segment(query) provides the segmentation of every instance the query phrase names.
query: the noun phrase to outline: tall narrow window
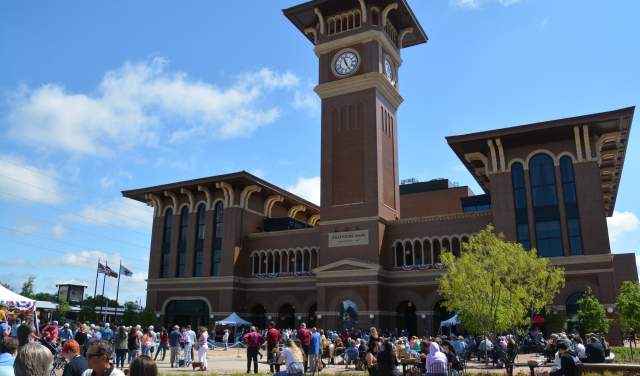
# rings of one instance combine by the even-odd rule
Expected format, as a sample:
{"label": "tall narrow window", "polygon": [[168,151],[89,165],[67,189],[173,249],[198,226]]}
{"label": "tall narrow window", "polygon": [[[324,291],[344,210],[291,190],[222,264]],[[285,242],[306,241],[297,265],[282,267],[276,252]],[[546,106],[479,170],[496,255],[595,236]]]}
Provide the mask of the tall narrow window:
{"label": "tall narrow window", "polygon": [[570,255],[580,255],[583,253],[582,249],[581,230],[579,220],[579,213],[577,203],[576,189],[572,159],[567,156],[560,158],[560,166],[564,199],[569,245]]}
{"label": "tall narrow window", "polygon": [[161,253],[161,264],[160,277],[164,278],[168,277],[169,269],[169,261],[171,245],[171,237],[173,216],[173,212],[172,208],[168,208],[165,214],[165,219],[163,233],[163,239]]}
{"label": "tall narrow window", "polygon": [[[220,274],[221,253],[222,245],[222,229],[224,214],[224,207],[222,202],[218,201],[215,206],[214,211],[214,225],[213,238],[212,253],[211,276],[219,276]],[[263,267],[265,265],[260,265]]]}
{"label": "tall narrow window", "polygon": [[203,275],[202,261],[203,262],[204,243],[205,231],[205,221],[206,205],[203,203],[198,206],[197,214],[196,235],[196,239],[194,253],[194,267],[193,276],[198,277]]}
{"label": "tall narrow window", "polygon": [[556,189],[555,170],[553,160],[550,156],[543,154],[538,154],[529,160],[529,169],[535,224],[535,231],[538,254],[543,257],[562,256],[563,252],[562,238]]}
{"label": "tall narrow window", "polygon": [[185,266],[187,247],[188,230],[189,214],[189,210],[187,206],[184,206],[181,211],[181,222],[179,235],[178,252],[178,260],[177,277],[185,277]]}
{"label": "tall narrow window", "polygon": [[527,203],[525,183],[523,167],[521,163],[514,163],[511,168],[514,202],[516,222],[516,239],[526,250],[530,249],[531,245],[529,230],[527,207]]}

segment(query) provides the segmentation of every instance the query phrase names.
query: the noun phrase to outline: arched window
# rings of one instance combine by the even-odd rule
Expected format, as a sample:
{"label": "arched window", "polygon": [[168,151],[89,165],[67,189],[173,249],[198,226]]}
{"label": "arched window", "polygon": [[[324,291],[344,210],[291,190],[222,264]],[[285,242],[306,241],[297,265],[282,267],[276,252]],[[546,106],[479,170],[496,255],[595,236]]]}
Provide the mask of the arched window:
{"label": "arched window", "polygon": [[426,239],[425,241],[424,239],[424,248],[423,246],[425,259],[425,264],[432,264],[433,262],[432,251],[431,244],[430,240]]}
{"label": "arched window", "polygon": [[414,243],[414,251],[415,261],[415,265],[419,265],[423,264],[422,245],[420,241],[416,240]]}
{"label": "arched window", "polygon": [[298,272],[302,272],[303,270],[303,257],[301,253],[301,251],[296,251],[295,254],[295,271]]}
{"label": "arched window", "polygon": [[442,241],[442,249],[446,252],[451,250],[450,242],[448,238],[444,238]]}
{"label": "arched window", "polygon": [[514,202],[516,222],[516,239],[525,249],[529,250],[531,246],[528,218],[527,203],[526,191],[524,173],[523,167],[521,163],[514,163],[511,168],[512,181]]}
{"label": "arched window", "polygon": [[211,275],[214,276],[219,276],[220,274],[221,253],[222,245],[222,232],[224,216],[224,206],[222,202],[218,201],[215,205],[214,210],[213,237],[212,252]]}
{"label": "arched window", "polygon": [[280,273],[281,269],[281,260],[280,253],[281,252],[277,251],[275,253],[275,262],[274,260],[275,266],[274,273]]}
{"label": "arched window", "polygon": [[400,267],[403,265],[404,255],[404,248],[402,244],[403,243],[397,243],[395,247],[396,265],[396,267]]}
{"label": "arched window", "polygon": [[172,208],[168,208],[165,214],[165,219],[163,233],[163,237],[162,248],[160,277],[164,278],[168,277],[169,269],[169,261],[171,245],[172,222],[173,220],[173,212]]}
{"label": "arched window", "polygon": [[272,252],[269,252],[267,258],[267,266],[266,271],[267,269],[267,273],[273,273],[274,271],[274,257]]}
{"label": "arched window", "polygon": [[259,254],[254,254],[252,257],[252,267],[253,275],[259,274]]}
{"label": "arched window", "polygon": [[193,276],[198,277],[203,276],[203,270],[202,265],[204,248],[205,228],[205,221],[206,205],[203,203],[198,206],[197,213],[197,220],[196,229],[197,229],[195,246],[194,259],[194,267]]}
{"label": "arched window", "polygon": [[266,254],[262,252],[261,254],[260,252],[259,263],[259,270],[260,274],[262,274],[266,273],[267,269],[266,264],[267,266]]}
{"label": "arched window", "polygon": [[288,255],[288,272],[291,273],[295,272],[295,253],[293,252],[289,252]]}
{"label": "arched window", "polygon": [[576,187],[572,159],[567,156],[560,158],[560,166],[564,199],[564,204],[566,217],[570,255],[582,255],[582,248],[581,231],[579,219],[579,213],[577,203]]}
{"label": "arched window", "polygon": [[310,251],[307,249],[306,248],[303,252],[304,259],[303,260],[303,271],[308,272],[310,271]]}
{"label": "arched window", "polygon": [[412,246],[410,242],[408,242],[405,244],[405,248],[404,255],[405,253],[404,261],[404,265],[413,265],[413,250]]}
{"label": "arched window", "polygon": [[459,257],[461,255],[460,242],[458,238],[457,237],[453,237],[452,242],[452,253],[457,257]]}
{"label": "arched window", "polygon": [[438,239],[434,239],[433,242],[433,263],[440,263],[441,261],[441,252],[440,243]]}
{"label": "arched window", "polygon": [[555,168],[552,158],[545,154],[536,154],[529,162],[529,170],[535,223],[536,245],[539,255],[544,257],[563,256],[562,236],[559,216],[558,202],[556,191]]}
{"label": "arched window", "polygon": [[184,206],[181,211],[181,219],[180,217],[181,224],[179,234],[178,252],[177,277],[185,277],[185,263],[186,259],[188,231],[189,215],[189,208],[186,206]]}
{"label": "arched window", "polygon": [[579,302],[584,296],[585,295],[581,292],[577,292],[572,294],[567,298],[566,303],[565,310],[566,308],[566,316],[570,318],[571,317],[577,314],[579,307]]}

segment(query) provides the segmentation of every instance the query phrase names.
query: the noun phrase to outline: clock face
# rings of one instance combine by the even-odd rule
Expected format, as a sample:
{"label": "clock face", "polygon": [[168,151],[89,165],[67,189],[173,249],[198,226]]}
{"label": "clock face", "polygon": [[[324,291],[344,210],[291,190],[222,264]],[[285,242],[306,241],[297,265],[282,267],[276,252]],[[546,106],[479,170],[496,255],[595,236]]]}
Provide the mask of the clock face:
{"label": "clock face", "polygon": [[358,54],[354,51],[349,50],[341,53],[335,58],[334,66],[334,70],[337,75],[341,76],[345,76],[349,75],[353,73],[357,70],[359,63],[359,58]]}
{"label": "clock face", "polygon": [[389,58],[385,56],[384,67],[385,75],[388,80],[393,83],[394,81],[394,70],[393,65]]}

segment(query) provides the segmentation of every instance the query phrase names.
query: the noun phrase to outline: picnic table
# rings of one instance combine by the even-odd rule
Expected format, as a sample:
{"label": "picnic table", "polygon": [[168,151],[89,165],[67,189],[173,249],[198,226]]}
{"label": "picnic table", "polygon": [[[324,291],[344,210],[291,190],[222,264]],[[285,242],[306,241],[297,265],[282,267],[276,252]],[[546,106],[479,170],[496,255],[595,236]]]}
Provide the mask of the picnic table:
{"label": "picnic table", "polygon": [[416,367],[420,367],[421,362],[420,358],[404,358],[400,360],[400,363],[402,367],[402,373],[403,375],[407,375],[410,370]]}

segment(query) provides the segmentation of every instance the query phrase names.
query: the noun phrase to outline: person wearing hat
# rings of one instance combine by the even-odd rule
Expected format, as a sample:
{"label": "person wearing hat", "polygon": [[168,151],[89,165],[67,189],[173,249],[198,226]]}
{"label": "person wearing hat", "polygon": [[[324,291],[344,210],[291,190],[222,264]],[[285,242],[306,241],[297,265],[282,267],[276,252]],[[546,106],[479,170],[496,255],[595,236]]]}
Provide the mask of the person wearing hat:
{"label": "person wearing hat", "polygon": [[73,339],[73,332],[70,327],[69,323],[65,323],[62,328],[59,332],[59,338],[62,344],[71,339]]}
{"label": "person wearing hat", "polygon": [[169,335],[170,356],[170,360],[171,368],[173,368],[174,364],[179,367],[180,347],[180,343],[182,336],[179,325],[174,325],[172,329],[173,329]]}
{"label": "person wearing hat", "polygon": [[11,327],[5,322],[0,322],[0,343],[6,338],[10,336],[11,332]]}

